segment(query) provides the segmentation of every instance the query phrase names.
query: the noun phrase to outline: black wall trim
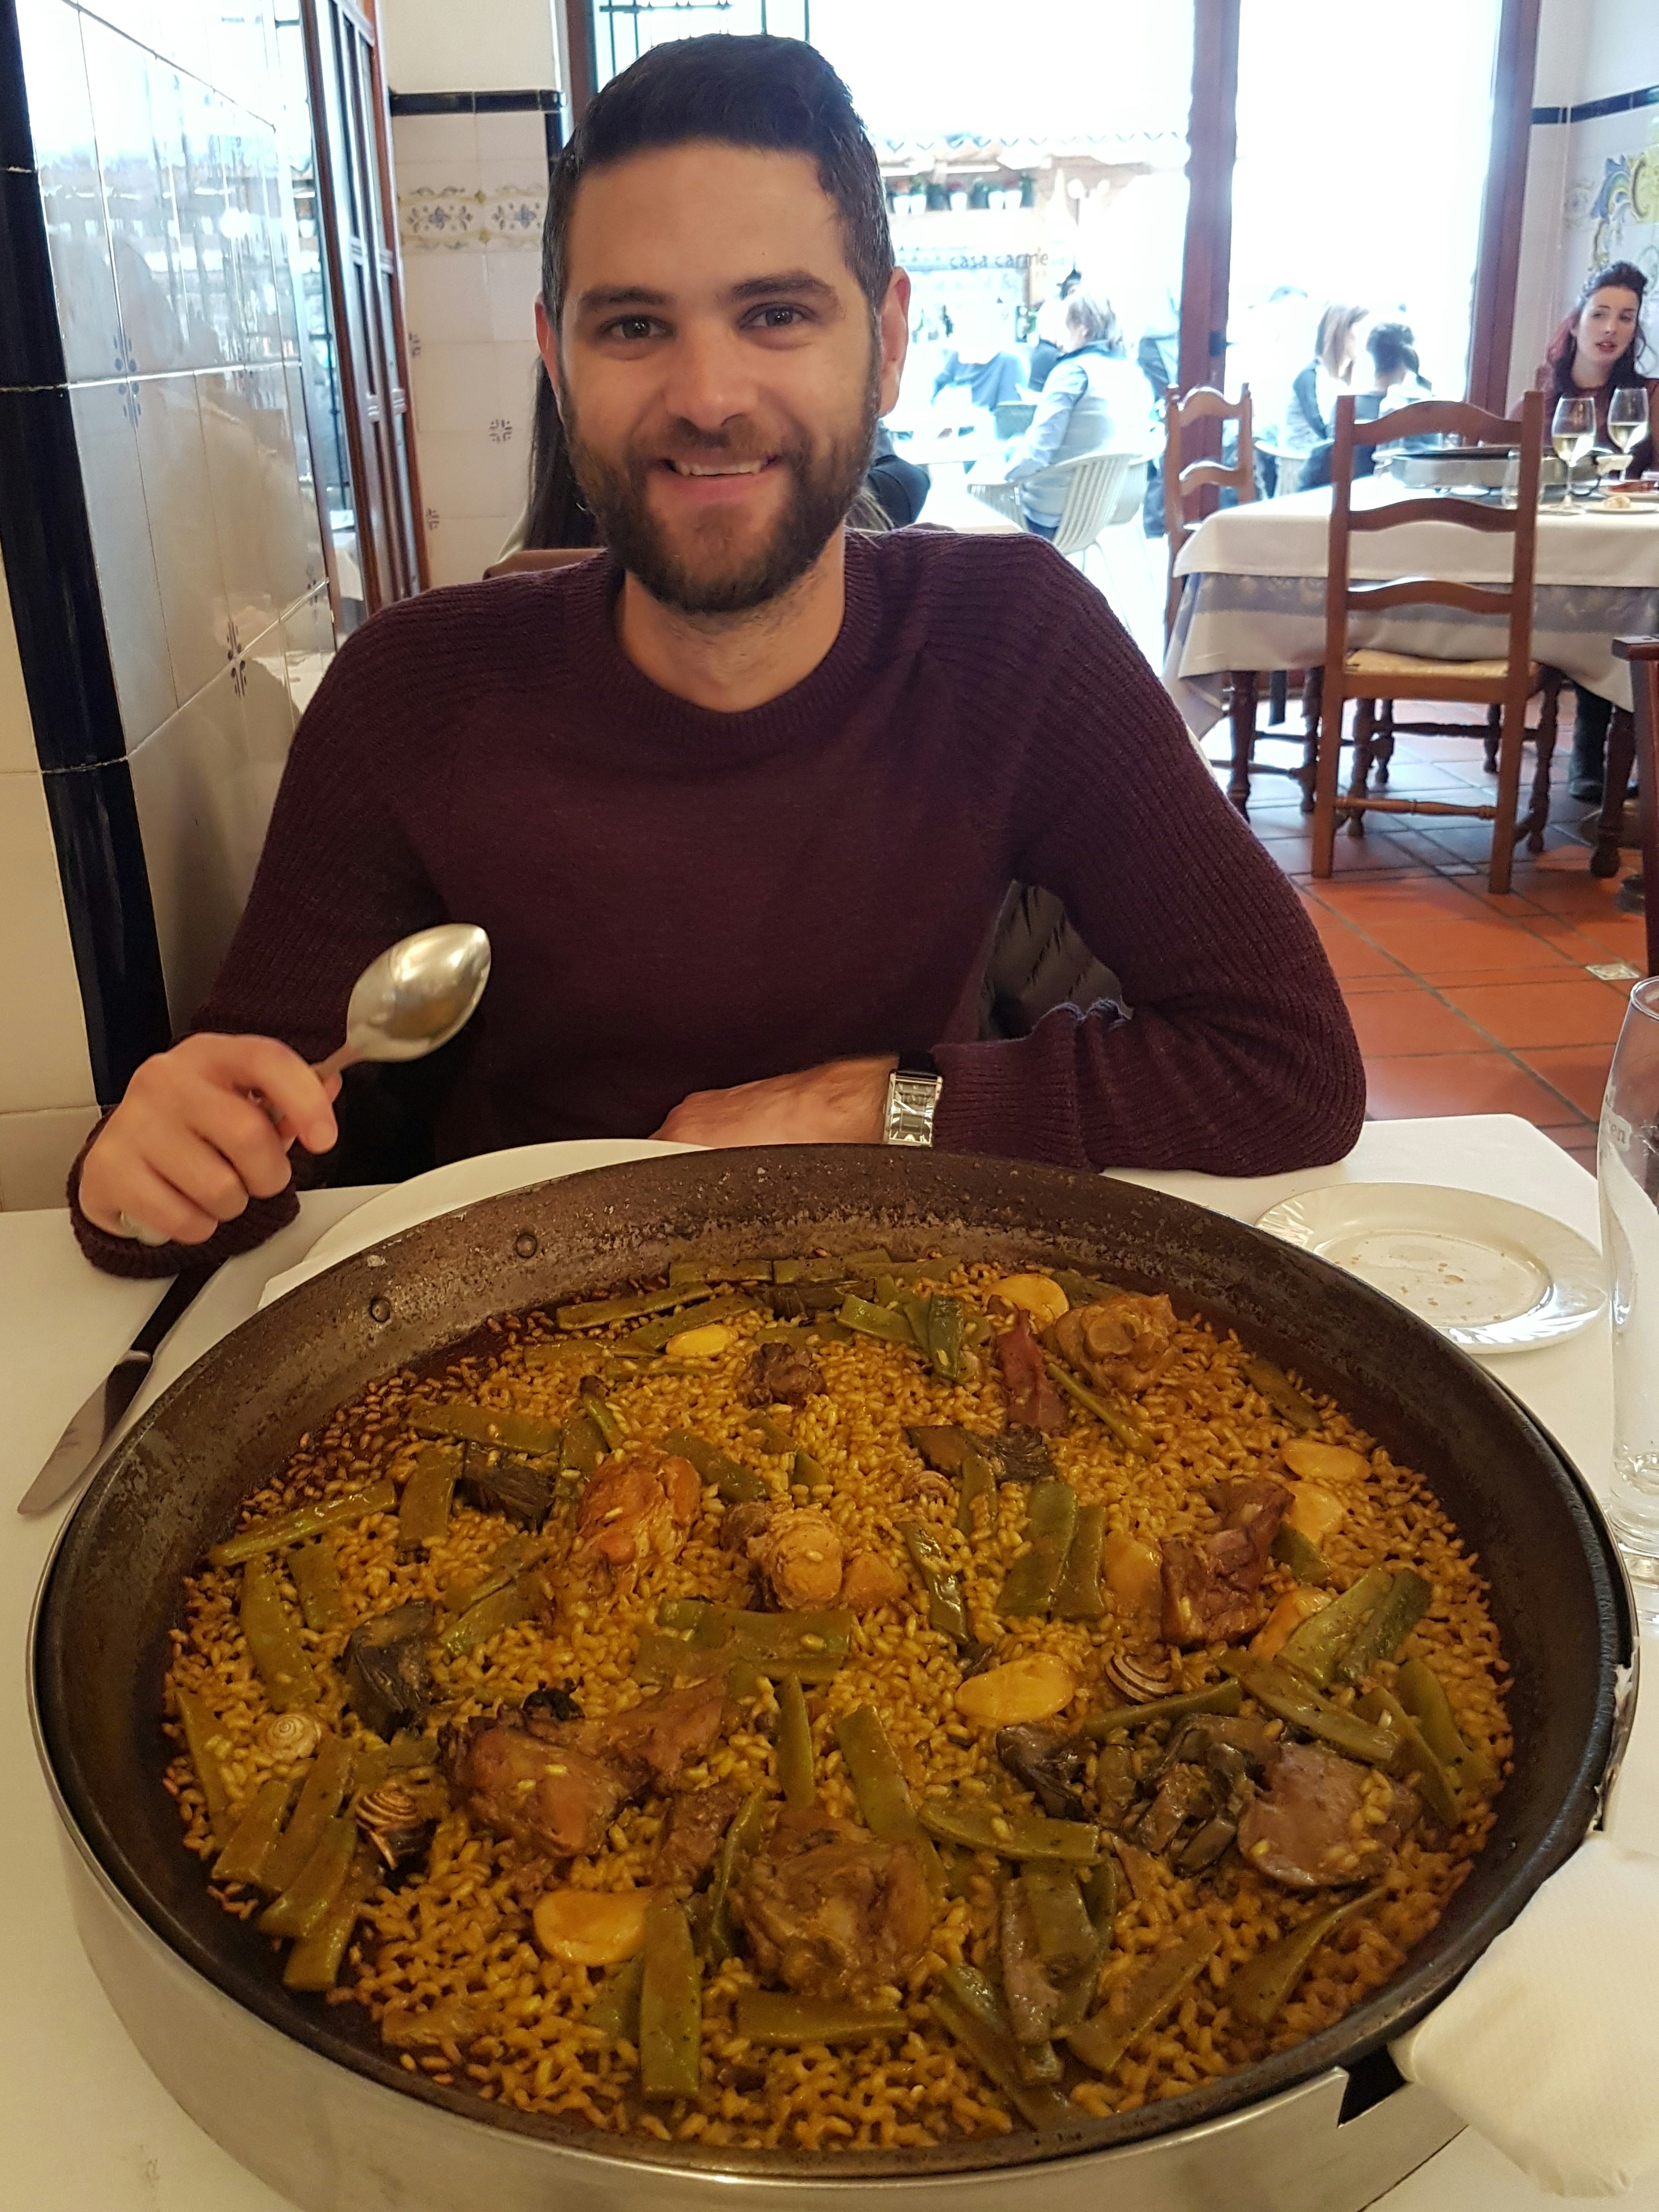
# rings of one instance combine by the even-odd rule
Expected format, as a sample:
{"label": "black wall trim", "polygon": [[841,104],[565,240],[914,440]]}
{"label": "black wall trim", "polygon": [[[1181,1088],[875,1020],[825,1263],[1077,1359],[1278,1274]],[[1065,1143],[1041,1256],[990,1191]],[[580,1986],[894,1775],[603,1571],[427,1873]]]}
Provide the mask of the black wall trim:
{"label": "black wall trim", "polygon": [[1550,125],[1593,119],[1640,109],[1650,106],[1659,106],[1659,83],[1570,106],[1540,106],[1533,108],[1530,118],[1534,125]]}
{"label": "black wall trim", "polygon": [[563,101],[559,90],[544,89],[410,93],[390,92],[389,108],[393,119],[403,116],[529,112],[561,112]]}
{"label": "black wall trim", "polygon": [[12,0],[0,0],[0,134],[7,160],[0,190],[0,294],[9,309],[0,343],[0,546],[73,947],[95,1091],[102,1103],[117,1101],[137,1063],[170,1041],[167,1007],[148,876],[103,615],[47,250],[45,219],[28,139],[26,99]]}

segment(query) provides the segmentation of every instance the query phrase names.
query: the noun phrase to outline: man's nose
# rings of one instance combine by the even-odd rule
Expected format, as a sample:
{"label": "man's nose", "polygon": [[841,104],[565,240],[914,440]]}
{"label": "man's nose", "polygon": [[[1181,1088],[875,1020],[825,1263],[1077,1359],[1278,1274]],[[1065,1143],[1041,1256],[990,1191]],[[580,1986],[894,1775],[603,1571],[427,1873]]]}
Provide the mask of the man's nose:
{"label": "man's nose", "polygon": [[730,420],[752,413],[757,398],[756,382],[738,334],[718,325],[690,322],[679,331],[671,356],[664,398],[668,412],[708,434],[718,434]]}

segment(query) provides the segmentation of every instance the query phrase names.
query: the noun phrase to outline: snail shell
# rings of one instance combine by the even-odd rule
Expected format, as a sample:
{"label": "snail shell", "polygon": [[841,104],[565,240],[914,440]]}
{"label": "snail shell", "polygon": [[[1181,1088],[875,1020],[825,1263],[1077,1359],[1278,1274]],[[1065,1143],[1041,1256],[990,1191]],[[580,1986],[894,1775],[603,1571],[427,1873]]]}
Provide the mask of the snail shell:
{"label": "snail shell", "polygon": [[401,1862],[417,1854],[430,1839],[435,1822],[422,1813],[415,1797],[405,1787],[395,1783],[358,1795],[350,1808],[362,1832],[386,1866],[393,1871]]}
{"label": "snail shell", "polygon": [[1166,1662],[1161,1670],[1129,1654],[1119,1654],[1108,1660],[1104,1671],[1109,1680],[1133,1704],[1151,1703],[1170,1694],[1176,1686],[1173,1671]]}
{"label": "snail shell", "polygon": [[256,1731],[256,1742],[259,1749],[277,1760],[293,1760],[308,1758],[316,1751],[321,1741],[322,1730],[316,1719],[301,1711],[268,1716]]}

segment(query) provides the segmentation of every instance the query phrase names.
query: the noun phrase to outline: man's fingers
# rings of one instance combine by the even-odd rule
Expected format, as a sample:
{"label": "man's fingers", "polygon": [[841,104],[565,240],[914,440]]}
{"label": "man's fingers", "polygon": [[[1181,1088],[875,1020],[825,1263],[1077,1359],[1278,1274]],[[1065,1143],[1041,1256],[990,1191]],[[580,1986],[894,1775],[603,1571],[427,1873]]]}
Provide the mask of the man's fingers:
{"label": "man's fingers", "polygon": [[270,1109],[270,1119],[314,1153],[327,1151],[337,1141],[337,1129],[330,1103],[338,1087],[331,1090],[297,1054],[274,1040],[257,1037],[223,1037],[212,1040],[215,1049],[203,1072],[211,1080],[216,1075],[225,1088],[243,1092],[257,1091]]}
{"label": "man's fingers", "polygon": [[221,1226],[219,1218],[194,1204],[149,1166],[141,1162],[127,1162],[121,1176],[121,1203],[114,1207],[89,1196],[82,1182],[82,1208],[95,1225],[112,1235],[128,1236],[120,1218],[123,1213],[165,1241],[194,1244],[204,1242]]}
{"label": "man's fingers", "polygon": [[201,1097],[193,1121],[194,1132],[228,1163],[250,1195],[262,1198],[273,1196],[288,1186],[291,1172],[284,1133],[274,1124],[260,1102],[238,1093],[212,1091]]}
{"label": "man's fingers", "polygon": [[[221,1223],[235,1218],[246,1210],[251,1193],[237,1169],[213,1146],[191,1129],[173,1127],[151,1131],[143,1147],[143,1164],[188,1202]],[[125,1210],[137,1218],[132,1205],[124,1203]]]}

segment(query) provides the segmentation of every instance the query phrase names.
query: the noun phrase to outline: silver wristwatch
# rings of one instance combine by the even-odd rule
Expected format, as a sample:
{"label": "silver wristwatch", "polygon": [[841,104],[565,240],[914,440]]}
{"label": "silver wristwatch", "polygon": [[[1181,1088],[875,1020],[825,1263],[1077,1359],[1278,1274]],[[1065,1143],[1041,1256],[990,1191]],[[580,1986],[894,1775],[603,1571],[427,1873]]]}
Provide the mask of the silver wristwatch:
{"label": "silver wristwatch", "polygon": [[890,1074],[882,1138],[886,1145],[933,1146],[935,1116],[943,1086],[942,1074],[930,1054],[908,1051],[901,1055],[897,1068]]}

